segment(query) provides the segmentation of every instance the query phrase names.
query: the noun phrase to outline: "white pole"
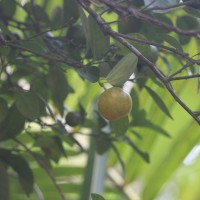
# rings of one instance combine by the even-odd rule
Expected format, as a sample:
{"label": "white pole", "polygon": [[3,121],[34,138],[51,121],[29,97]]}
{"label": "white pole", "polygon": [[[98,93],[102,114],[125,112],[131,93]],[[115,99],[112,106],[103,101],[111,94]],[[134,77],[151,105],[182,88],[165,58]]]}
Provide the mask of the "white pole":
{"label": "white pole", "polygon": [[108,153],[107,152],[102,155],[100,155],[96,153],[95,156],[94,165],[92,175],[92,176],[91,193],[95,193],[99,194],[103,196],[104,190],[105,181],[106,171],[106,163],[108,155]]}

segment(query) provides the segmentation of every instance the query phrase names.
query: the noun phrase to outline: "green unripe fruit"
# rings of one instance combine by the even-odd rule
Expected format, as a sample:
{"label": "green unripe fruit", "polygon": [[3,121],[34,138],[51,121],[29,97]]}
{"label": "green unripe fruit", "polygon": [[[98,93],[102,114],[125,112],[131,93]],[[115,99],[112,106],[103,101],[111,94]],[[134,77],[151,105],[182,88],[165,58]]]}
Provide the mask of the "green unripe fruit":
{"label": "green unripe fruit", "polygon": [[81,117],[80,113],[76,112],[70,112],[66,115],[65,120],[66,124],[67,124],[72,127],[74,127],[80,125],[82,120],[81,121]]}

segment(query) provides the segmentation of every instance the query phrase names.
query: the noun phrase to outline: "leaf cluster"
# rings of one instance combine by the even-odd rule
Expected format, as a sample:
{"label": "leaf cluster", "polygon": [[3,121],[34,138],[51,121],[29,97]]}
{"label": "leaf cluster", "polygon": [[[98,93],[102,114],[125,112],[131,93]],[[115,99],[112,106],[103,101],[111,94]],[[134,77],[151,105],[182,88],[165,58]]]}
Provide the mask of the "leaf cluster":
{"label": "leaf cluster", "polygon": [[[75,136],[89,136],[94,146],[92,151],[102,155],[108,152],[113,152],[121,167],[122,174],[126,173],[126,168],[120,147],[125,145],[133,151],[135,157],[140,156],[145,162],[150,163],[149,150],[140,146],[141,141],[146,141],[140,132],[141,128],[169,138],[170,134],[154,120],[149,117],[149,109],[143,105],[143,100],[139,95],[146,94],[149,100],[154,102],[155,108],[159,115],[173,118],[170,112],[168,101],[161,95],[164,87],[168,88],[175,100],[198,122],[198,115],[189,108],[176,95],[176,86],[173,81],[198,78],[199,70],[199,49],[194,45],[199,43],[199,23],[200,13],[198,9],[199,3],[186,1],[182,3],[173,0],[167,1],[141,1],[137,0],[127,1],[94,1],[89,2],[81,0],[73,1],[69,0],[59,1],[27,1],[22,5],[20,1],[8,0],[0,0],[0,7],[0,147],[0,199],[8,200],[10,193],[8,180],[12,177],[10,172],[15,174],[25,194],[30,197],[35,192],[34,187],[34,166],[35,162],[46,171],[62,199],[66,199],[53,174],[54,166],[65,158],[81,155],[93,156],[89,147],[84,147],[84,142]],[[110,122],[102,118],[97,111],[96,104],[98,96],[103,88],[116,86],[128,89],[133,100],[133,110],[128,116],[119,120]],[[93,200],[105,199],[94,192],[91,196]],[[84,191],[79,185],[78,190],[70,192],[78,197],[78,191]],[[91,184],[91,180],[87,179],[87,184]],[[187,49],[194,49],[188,53]],[[89,191],[86,197],[90,196]]]}

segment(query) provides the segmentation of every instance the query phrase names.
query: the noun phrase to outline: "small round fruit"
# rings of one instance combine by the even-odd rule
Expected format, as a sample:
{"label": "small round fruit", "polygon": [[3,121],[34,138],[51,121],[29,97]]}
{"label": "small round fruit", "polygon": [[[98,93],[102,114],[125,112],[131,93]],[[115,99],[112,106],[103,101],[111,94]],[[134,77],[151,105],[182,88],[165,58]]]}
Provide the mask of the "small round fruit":
{"label": "small round fruit", "polygon": [[66,116],[65,120],[66,124],[67,124],[72,127],[74,127],[80,124],[81,122],[81,117],[80,113],[76,112],[69,112]]}
{"label": "small round fruit", "polygon": [[158,50],[156,46],[150,45],[150,51],[148,56],[150,57],[148,57],[151,62],[155,63],[157,61],[158,57]]}
{"label": "small round fruit", "polygon": [[110,121],[119,119],[128,115],[132,108],[132,100],[129,94],[127,93],[122,89],[118,87],[113,87],[106,90],[99,96],[98,107],[100,113],[105,119],[110,120]]}

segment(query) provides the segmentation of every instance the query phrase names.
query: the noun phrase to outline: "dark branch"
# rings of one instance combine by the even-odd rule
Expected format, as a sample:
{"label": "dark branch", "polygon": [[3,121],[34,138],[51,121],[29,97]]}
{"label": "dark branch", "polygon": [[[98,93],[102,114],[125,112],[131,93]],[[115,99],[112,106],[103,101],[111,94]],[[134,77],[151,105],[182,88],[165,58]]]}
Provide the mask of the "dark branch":
{"label": "dark branch", "polygon": [[159,20],[145,14],[138,10],[131,7],[127,7],[126,5],[118,3],[112,0],[102,0],[107,6],[121,16],[125,17],[126,16],[133,16],[141,20],[149,22],[153,24],[161,27],[167,30],[172,31],[178,34],[183,35],[189,36],[193,36],[199,39],[200,39],[200,32],[199,30],[195,31],[196,30],[186,31],[184,30]]}
{"label": "dark branch", "polygon": [[[171,84],[169,79],[163,74],[155,64],[150,61],[139,51],[125,39],[117,34],[117,32],[113,31],[108,24],[106,24],[103,18],[81,0],[77,0],[78,3],[94,18],[103,32],[109,35],[123,45],[140,58],[143,62],[147,64],[147,65],[163,83],[167,89],[176,101],[195,119],[198,124],[200,124],[200,120],[194,112],[177,96]],[[124,6],[113,1],[103,0],[102,0],[105,4],[115,11],[120,14],[127,15],[131,14],[142,19],[149,21],[156,24],[159,23],[159,25],[166,28],[176,32],[178,33],[181,32],[181,34],[192,35],[196,37],[200,37],[200,35],[190,31],[188,32],[183,31],[175,27],[159,21],[159,20],[150,17],[145,15],[140,12],[135,10],[135,9],[124,7]]]}

